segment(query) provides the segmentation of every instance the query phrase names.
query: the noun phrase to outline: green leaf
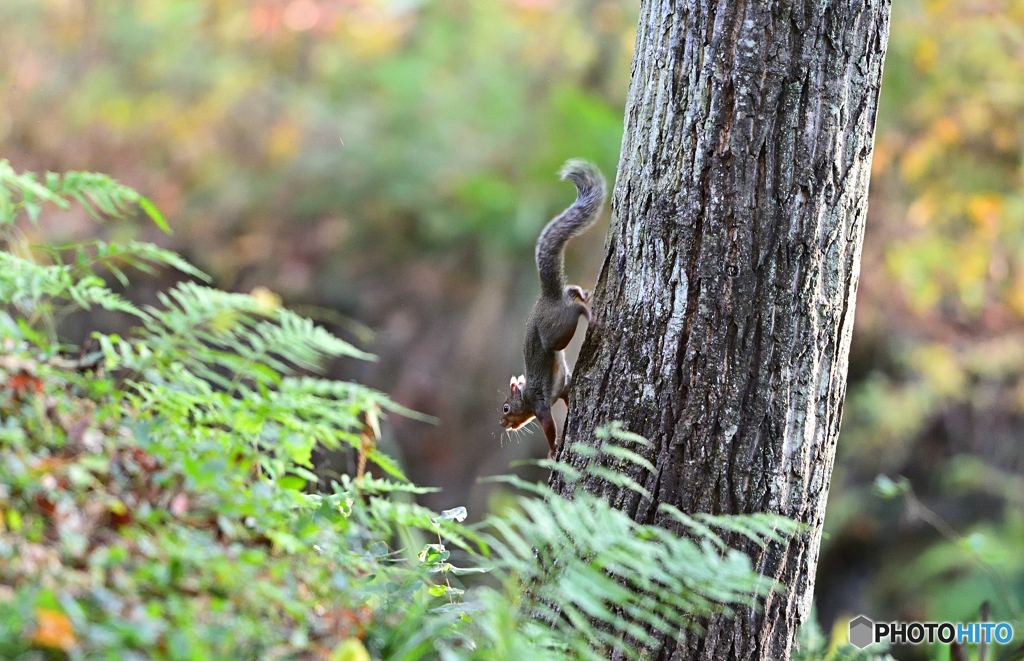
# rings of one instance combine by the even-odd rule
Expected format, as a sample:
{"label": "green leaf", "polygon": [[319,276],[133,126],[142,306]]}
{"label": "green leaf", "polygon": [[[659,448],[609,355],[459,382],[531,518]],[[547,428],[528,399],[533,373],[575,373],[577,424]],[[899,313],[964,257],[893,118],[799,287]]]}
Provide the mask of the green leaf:
{"label": "green leaf", "polygon": [[639,466],[652,473],[657,473],[656,467],[649,461],[635,452],[626,448],[612,444],[602,444],[601,451],[608,455],[625,460],[635,465]]}
{"label": "green leaf", "polygon": [[376,450],[370,450],[366,455],[368,459],[372,461],[393,477],[404,482],[409,480],[395,461],[388,456],[383,454]]}
{"label": "green leaf", "polygon": [[295,475],[287,475],[279,479],[278,483],[281,488],[299,491],[303,489],[308,481]]}
{"label": "green leaf", "polygon": [[650,500],[651,496],[650,492],[631,478],[606,467],[600,466],[588,466],[586,470],[589,474],[606,480],[611,483],[631,490]]}
{"label": "green leaf", "polygon": [[873,493],[884,499],[893,499],[904,495],[909,492],[910,488],[909,482],[906,477],[900,476],[896,481],[883,474],[878,474],[872,486]]}
{"label": "green leaf", "polygon": [[161,213],[153,203],[147,197],[139,197],[138,201],[139,205],[156,225],[163,231],[168,234],[172,234],[173,233]]}
{"label": "green leaf", "polygon": [[450,557],[450,552],[446,550],[444,546],[440,544],[426,544],[417,557],[423,564],[435,564],[444,562]]}
{"label": "green leaf", "polygon": [[332,652],[330,657],[330,661],[371,661],[371,657],[362,642],[357,638],[348,638],[338,645]]}
{"label": "green leaf", "polygon": [[595,435],[599,438],[603,439],[614,438],[621,440],[633,442],[645,447],[652,447],[652,443],[642,435],[631,432],[625,429],[621,421],[614,421],[610,423],[602,426],[595,430]]}
{"label": "green leaf", "polygon": [[448,521],[463,522],[467,517],[467,510],[463,505],[452,509],[442,511],[439,518]]}
{"label": "green leaf", "polygon": [[378,541],[370,545],[367,552],[372,557],[379,558],[387,556],[389,552],[387,544]]}

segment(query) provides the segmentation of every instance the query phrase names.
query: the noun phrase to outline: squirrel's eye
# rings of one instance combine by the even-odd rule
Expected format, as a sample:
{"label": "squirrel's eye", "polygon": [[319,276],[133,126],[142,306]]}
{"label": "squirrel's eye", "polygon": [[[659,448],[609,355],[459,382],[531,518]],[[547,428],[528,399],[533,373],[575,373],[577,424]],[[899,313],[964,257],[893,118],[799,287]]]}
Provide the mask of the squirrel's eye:
{"label": "squirrel's eye", "polygon": [[504,405],[503,410],[504,413],[508,413],[510,409],[508,405],[506,405],[508,404]]}

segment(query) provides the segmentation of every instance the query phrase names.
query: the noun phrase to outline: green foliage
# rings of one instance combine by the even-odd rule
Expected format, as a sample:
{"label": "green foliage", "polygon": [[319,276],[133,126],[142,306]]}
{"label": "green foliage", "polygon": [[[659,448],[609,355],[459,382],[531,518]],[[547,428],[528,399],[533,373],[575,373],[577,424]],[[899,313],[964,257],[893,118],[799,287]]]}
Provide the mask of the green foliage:
{"label": "green foliage", "polygon": [[[390,595],[391,553],[374,554],[373,538],[393,539],[396,525],[439,530],[422,509],[397,503],[390,509],[351,507],[369,493],[420,491],[410,485],[366,478],[364,490],[346,478],[328,494],[303,492],[307,480],[316,484],[309,457],[314,446],[359,445],[360,412],[394,407],[385,396],[355,384],[324,384],[295,370],[316,369],[329,357],[366,355],[286,309],[268,292],[234,295],[185,282],[161,297],[162,306],[139,308],[118,298],[94,272],[100,267],[125,278],[121,265],[165,264],[198,275],[181,257],[146,244],[109,245],[97,242],[55,249],[29,245],[15,222],[18,211],[36,220],[27,200],[44,199],[65,209],[69,200],[93,206],[90,213],[123,218],[127,201],[140,199],[107,178],[97,176],[47,177],[49,198],[35,188],[34,176],[7,174],[5,184],[12,200],[0,222],[6,247],[1,279],[6,306],[0,313],[0,380],[4,385],[0,406],[0,558],[0,656],[19,659],[33,648],[63,651],[74,657],[269,658],[284,646],[286,657],[326,654],[341,641],[360,638],[382,615],[372,607],[377,594]],[[35,330],[37,325],[53,329],[64,311],[54,300],[85,307],[92,304],[133,313],[142,324],[129,338],[94,334],[98,350],[85,355]],[[399,579],[415,590],[428,584],[426,571],[416,565],[405,568]],[[367,457],[401,477],[395,463],[371,450]]]}
{"label": "green foliage", "polygon": [[107,175],[89,172],[47,173],[43,182],[39,182],[33,173],[16,173],[7,160],[0,160],[0,224],[12,223],[19,211],[24,211],[32,222],[37,222],[42,203],[52,203],[65,210],[69,207],[69,201],[74,199],[95,221],[107,218],[122,218],[136,206],[142,209],[154,223],[166,232],[171,232],[163,217],[150,200],[140,195],[134,190],[115,181]]}
{"label": "green foliage", "polygon": [[[74,200],[104,218],[121,218],[137,197],[103,176],[48,177],[45,199],[31,175],[6,175],[9,203],[0,222],[11,271],[3,270],[4,306],[0,321],[0,656],[12,659],[38,658],[40,652],[68,658],[239,659],[601,659],[613,649],[634,659],[633,642],[651,640],[646,628],[670,636],[700,615],[727,610],[775,587],[754,572],[746,555],[728,549],[716,529],[767,543],[797,532],[795,523],[762,517],[690,517],[670,508],[684,535],[639,524],[585,492],[568,501],[540,486],[504,478],[540,496],[519,499],[516,511],[478,526],[465,525],[465,507],[435,513],[407,499],[426,490],[407,483],[398,466],[368,443],[365,416],[404,411],[382,394],[354,383],[340,383],[306,375],[333,357],[372,358],[284,307],[272,293],[232,294],[185,281],[159,297],[160,306],[135,307],[113,295],[95,269],[126,278],[121,265],[170,265],[200,275],[178,256],[145,244],[85,244],[50,248],[29,244],[18,226],[19,211],[35,222],[26,195],[64,207]],[[85,351],[59,343],[51,334],[64,310],[53,301],[131,312],[139,325],[125,337],[94,333],[96,350]],[[325,487],[312,470],[311,453],[315,447],[352,447],[391,478],[343,475]],[[601,452],[613,461],[645,461],[616,440],[647,442],[615,427]]]}
{"label": "green foliage", "polygon": [[[36,224],[43,203],[50,203],[65,211],[74,200],[93,218],[125,219],[137,204],[161,227],[166,228],[163,218],[146,198],[105,176],[75,171],[62,176],[49,172],[41,184],[33,173],[16,173],[6,160],[0,160],[0,227],[9,249],[0,253],[0,301],[8,302],[21,318],[22,326],[31,327],[43,322],[52,331],[54,316],[60,316],[75,307],[89,309],[92,305],[141,317],[143,313],[119,295],[110,290],[95,271],[102,267],[114,275],[125,285],[129,281],[122,268],[130,267],[150,272],[153,264],[171,266],[189,275],[205,278],[203,274],[175,253],[149,243],[133,241],[112,245],[99,240],[55,247],[29,244],[23,233],[13,222],[22,214]],[[0,310],[0,326],[13,330],[20,322],[8,311]],[[23,327],[27,339],[35,337]],[[50,342],[55,340],[51,331]]]}
{"label": "green foliage", "polygon": [[[941,540],[931,544],[910,563],[909,571],[895,579],[893,589],[928,595],[935,601],[934,616],[937,620],[974,621],[983,603],[994,621],[1009,621],[1018,629],[1024,624],[1021,596],[1024,592],[1024,558],[1019,551],[1024,545],[1024,517],[1018,508],[1008,508],[1001,520],[988,521],[975,525],[963,534],[957,532],[938,514],[923,503],[905,476],[895,480],[881,474],[876,480],[874,491],[881,497],[901,500],[908,518],[923,522],[941,535]],[[953,459],[942,480],[946,488],[953,493],[978,491],[1020,505],[1021,478],[968,456],[960,456]],[[958,600],[942,599],[945,594],[962,595]]]}
{"label": "green foliage", "polygon": [[[660,506],[679,526],[675,532],[653,525],[642,525],[597,497],[577,487],[570,499],[510,476],[495,478],[536,494],[540,498],[522,501],[519,508],[489,522],[500,537],[490,540],[503,564],[527,590],[524,607],[537,622],[530,625],[557,632],[560,645],[580,659],[604,659],[613,650],[630,658],[636,658],[635,646],[656,644],[657,637],[671,637],[686,629],[701,630],[695,619],[712,613],[731,612],[731,604],[753,605],[753,598],[784,587],[752,572],[748,556],[727,546],[721,536],[723,532],[756,541],[760,546],[772,542],[782,543],[800,532],[801,526],[785,518],[762,515],[719,517],[707,515],[689,516],[667,504]],[[614,423],[596,431],[602,442],[597,448],[577,443],[565,451],[644,467],[649,462],[624,444],[649,445],[648,441]],[[617,470],[591,462],[585,472],[647,496],[647,491]],[[568,465],[546,460],[537,463],[564,473],[569,481],[579,484],[577,471]]]}
{"label": "green foliage", "polygon": [[[411,239],[420,249],[473,241],[478,235],[496,245],[525,248],[568,194],[551,175],[569,154],[596,161],[607,173],[615,167],[621,142],[625,76],[636,24],[634,3],[616,0],[596,10],[575,4],[524,2],[353,2],[314,9],[313,23],[296,24],[289,17],[288,3],[239,3],[117,0],[86,16],[72,8],[23,0],[7,0],[0,8],[0,39],[11,47],[0,59],[0,106],[17,108],[18,135],[35,153],[90,135],[89,145],[130,143],[146,164],[124,167],[129,157],[93,152],[88,162],[105,162],[162,190],[164,208],[183,208],[220,228],[277,214],[312,223],[330,216],[358,220],[354,239],[383,249],[388,258],[407,249]],[[194,246],[205,262],[222,268],[217,239]],[[62,81],[58,87],[39,84],[36,74]],[[273,230],[246,222],[248,231],[262,234]],[[296,237],[283,233],[276,239],[284,246]],[[224,191],[232,191],[230,204],[221,204]],[[27,90],[24,96],[7,92],[8,87]],[[0,141],[9,129],[0,119]],[[235,255],[248,264],[256,255]],[[23,44],[23,34],[37,35]]]}
{"label": "green foliage", "polygon": [[[580,659],[604,659],[612,649],[636,659],[634,645],[653,643],[658,635],[671,637],[683,629],[697,628],[695,617],[730,610],[729,604],[751,604],[753,595],[764,595],[776,585],[752,572],[748,556],[727,548],[713,528],[723,529],[760,541],[779,540],[797,530],[793,522],[773,520],[770,528],[758,517],[703,517],[697,523],[671,507],[681,524],[682,535],[651,525],[640,525],[601,499],[581,491],[567,500],[544,488],[534,488],[542,498],[521,501],[519,510],[489,521],[500,536],[490,541],[502,563],[528,590],[522,609],[538,621],[530,624],[531,630],[558,633],[554,640]],[[531,485],[506,477],[507,481],[530,490]]]}
{"label": "green foliage", "polygon": [[872,645],[861,651],[848,643],[848,621],[838,622],[830,637],[824,635],[817,621],[817,615],[812,608],[811,617],[803,624],[798,632],[796,643],[791,657],[792,661],[893,661],[892,657],[884,651],[884,644]]}

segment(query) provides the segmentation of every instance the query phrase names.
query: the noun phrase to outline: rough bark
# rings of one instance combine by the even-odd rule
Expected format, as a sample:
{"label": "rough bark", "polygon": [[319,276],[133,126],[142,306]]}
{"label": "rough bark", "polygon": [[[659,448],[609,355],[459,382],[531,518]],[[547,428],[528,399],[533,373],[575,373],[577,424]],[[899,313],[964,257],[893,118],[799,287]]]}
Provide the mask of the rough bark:
{"label": "rough bark", "polygon": [[[807,524],[810,530],[783,547],[744,547],[762,573],[780,581],[789,591],[770,595],[759,607],[705,622],[707,634],[665,638],[653,659],[787,659],[796,629],[808,613],[845,389],[878,98],[889,23],[890,0],[699,1],[643,0],[626,111],[626,128],[613,199],[613,222],[595,295],[601,331],[589,333],[575,371],[565,445],[593,441],[595,427],[615,419],[654,442],[648,456],[658,471],[620,466],[654,495],[654,502],[595,478],[583,484],[642,522],[673,525],[656,507],[669,502],[687,512],[778,513]],[[563,450],[560,459],[580,467],[588,459]],[[555,474],[552,485],[567,495],[572,489]]]}

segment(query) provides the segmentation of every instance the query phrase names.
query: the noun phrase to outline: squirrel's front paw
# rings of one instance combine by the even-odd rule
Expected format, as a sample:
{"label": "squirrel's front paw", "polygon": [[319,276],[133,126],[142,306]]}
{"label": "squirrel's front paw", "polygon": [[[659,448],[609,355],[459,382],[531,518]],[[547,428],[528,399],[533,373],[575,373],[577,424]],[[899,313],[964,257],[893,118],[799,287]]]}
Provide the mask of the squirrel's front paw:
{"label": "squirrel's front paw", "polygon": [[586,305],[591,305],[592,301],[592,290],[587,289],[585,290],[581,290],[581,294],[580,297],[583,303],[588,304]]}

